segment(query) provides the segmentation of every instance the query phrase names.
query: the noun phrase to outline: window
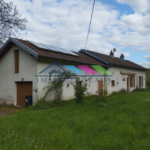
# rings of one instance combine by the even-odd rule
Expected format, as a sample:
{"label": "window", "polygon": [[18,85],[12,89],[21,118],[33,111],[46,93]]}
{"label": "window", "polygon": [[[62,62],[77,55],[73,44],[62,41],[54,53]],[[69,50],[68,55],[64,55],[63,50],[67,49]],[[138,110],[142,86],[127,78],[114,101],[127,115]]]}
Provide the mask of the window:
{"label": "window", "polygon": [[143,77],[141,76],[139,76],[139,87],[142,87],[143,85]]}
{"label": "window", "polygon": [[82,81],[79,81],[79,85],[82,86]]}
{"label": "window", "polygon": [[130,87],[135,87],[135,77],[136,76],[132,75],[130,77]]}
{"label": "window", "polygon": [[112,80],[111,82],[111,86],[114,87],[115,85],[115,80]]}
{"label": "window", "polygon": [[82,80],[77,79],[76,81],[76,85],[81,86],[82,86]]}
{"label": "window", "polygon": [[15,73],[19,73],[19,50],[16,50],[15,53]]}

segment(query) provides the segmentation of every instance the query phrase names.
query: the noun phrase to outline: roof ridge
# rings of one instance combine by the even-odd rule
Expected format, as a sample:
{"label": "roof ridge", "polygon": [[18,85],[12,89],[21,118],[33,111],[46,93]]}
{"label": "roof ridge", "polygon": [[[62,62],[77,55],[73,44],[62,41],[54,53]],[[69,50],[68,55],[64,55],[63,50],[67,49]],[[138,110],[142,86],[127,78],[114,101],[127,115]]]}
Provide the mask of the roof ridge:
{"label": "roof ridge", "polygon": [[118,57],[114,57],[112,58],[111,56],[101,53],[99,53],[94,51],[82,49],[78,52],[84,52],[88,54],[88,55],[92,54],[90,55],[95,55],[90,57],[94,57],[94,56],[99,58],[105,61],[106,61],[111,64],[124,66],[133,68],[144,69],[146,70],[146,68],[142,66],[131,61],[127,60],[126,59],[122,60]]}

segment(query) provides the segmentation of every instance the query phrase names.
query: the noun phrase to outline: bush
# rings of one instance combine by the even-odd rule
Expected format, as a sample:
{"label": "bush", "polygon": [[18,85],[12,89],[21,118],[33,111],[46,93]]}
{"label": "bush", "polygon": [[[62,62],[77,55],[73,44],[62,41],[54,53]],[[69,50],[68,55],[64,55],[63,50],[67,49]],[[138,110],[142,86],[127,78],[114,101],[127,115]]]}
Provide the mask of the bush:
{"label": "bush", "polygon": [[146,91],[150,91],[150,89],[142,88],[137,88],[135,89],[131,92],[135,92]]}
{"label": "bush", "polygon": [[44,98],[40,98],[42,99],[39,99],[35,105],[34,104],[35,109],[48,109],[49,107],[49,102],[47,102]]}
{"label": "bush", "polygon": [[75,102],[78,103],[82,102],[84,95],[85,97],[85,93],[87,90],[87,83],[84,83],[84,85],[80,85],[79,82],[76,82],[76,85],[74,86],[75,92],[75,98],[76,96]]}

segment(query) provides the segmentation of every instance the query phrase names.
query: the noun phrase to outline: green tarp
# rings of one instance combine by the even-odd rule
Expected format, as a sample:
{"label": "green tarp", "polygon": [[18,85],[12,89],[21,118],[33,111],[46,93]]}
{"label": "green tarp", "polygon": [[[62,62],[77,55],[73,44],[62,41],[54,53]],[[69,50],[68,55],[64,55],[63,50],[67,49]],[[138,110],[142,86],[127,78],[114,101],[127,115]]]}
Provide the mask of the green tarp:
{"label": "green tarp", "polygon": [[99,65],[91,65],[91,67],[92,67],[96,70],[102,74],[108,74],[106,75],[110,74],[112,74],[101,66]]}

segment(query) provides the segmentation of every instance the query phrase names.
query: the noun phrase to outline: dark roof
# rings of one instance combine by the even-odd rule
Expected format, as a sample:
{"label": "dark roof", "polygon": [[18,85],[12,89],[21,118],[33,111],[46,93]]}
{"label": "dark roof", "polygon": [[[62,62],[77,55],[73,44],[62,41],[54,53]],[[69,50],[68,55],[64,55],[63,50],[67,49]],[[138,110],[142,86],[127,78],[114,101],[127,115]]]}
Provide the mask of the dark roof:
{"label": "dark roof", "polygon": [[83,53],[79,53],[75,52],[78,56],[76,56],[60,53],[52,51],[43,50],[38,48],[31,44],[27,41],[19,39],[10,38],[4,45],[0,50],[0,58],[6,53],[13,44],[16,44],[17,45],[37,58],[41,57],[45,58],[49,58],[65,60],[69,61],[78,62],[85,64],[95,64],[100,65],[106,67],[104,66],[108,66],[101,62],[100,62],[97,60]]}
{"label": "dark roof", "polygon": [[108,67],[109,65],[110,64],[122,66],[129,67],[137,69],[147,70],[147,69],[139,65],[127,60],[121,60],[120,58],[114,57],[112,58],[111,56],[107,55],[92,51],[86,50],[81,50],[78,52],[74,52],[79,56],[76,56],[60,53],[52,51],[43,50],[38,48],[31,44],[27,41],[19,39],[9,38],[9,39],[3,46],[0,50],[0,58],[2,58],[12,45],[15,44],[17,45],[32,55],[37,58],[41,57],[44,58],[48,58],[65,60],[69,61],[82,63],[85,64],[93,64],[100,65],[104,67]]}
{"label": "dark roof", "polygon": [[120,58],[116,57],[112,57],[108,55],[103,54],[96,52],[88,50],[82,50],[78,51],[81,53],[85,53],[94,58],[95,56],[95,60],[96,59],[106,64],[112,64],[122,66],[134,68],[138,69],[147,70],[147,69],[143,67],[128,60],[121,60]]}

